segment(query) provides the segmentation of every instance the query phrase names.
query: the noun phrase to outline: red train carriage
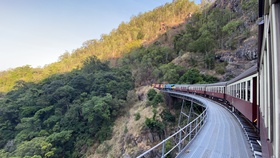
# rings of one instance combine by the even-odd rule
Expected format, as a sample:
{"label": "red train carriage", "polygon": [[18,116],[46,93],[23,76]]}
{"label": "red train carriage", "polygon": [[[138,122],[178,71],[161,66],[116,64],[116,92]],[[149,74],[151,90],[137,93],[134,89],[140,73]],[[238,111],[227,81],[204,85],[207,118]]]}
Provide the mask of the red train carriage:
{"label": "red train carriage", "polygon": [[226,93],[226,100],[236,109],[240,112],[249,120],[256,123],[258,119],[257,118],[258,109],[257,104],[257,80],[258,76],[257,71],[257,66],[253,66],[253,67],[247,70],[246,71],[235,78],[227,82]]}
{"label": "red train carriage", "polygon": [[206,92],[205,92],[207,97],[215,97],[215,98],[224,100],[226,99],[225,96],[225,88],[227,83],[225,82],[218,82],[220,83],[208,84],[206,86]]}
{"label": "red train carriage", "polygon": [[185,92],[189,92],[188,89],[189,85],[184,84],[180,85],[181,84],[175,84],[173,89],[177,91]]}
{"label": "red train carriage", "polygon": [[204,84],[196,84],[192,85],[189,85],[188,89],[189,93],[192,93],[201,95],[205,95],[205,91],[206,85]]}

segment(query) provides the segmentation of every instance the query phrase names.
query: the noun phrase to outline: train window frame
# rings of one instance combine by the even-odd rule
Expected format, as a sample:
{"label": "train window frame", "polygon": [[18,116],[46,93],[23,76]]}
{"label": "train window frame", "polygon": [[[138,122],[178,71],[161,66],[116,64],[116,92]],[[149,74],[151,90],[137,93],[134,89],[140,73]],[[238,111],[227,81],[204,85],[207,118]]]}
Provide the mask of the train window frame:
{"label": "train window frame", "polygon": [[236,85],[233,85],[233,96],[236,97]]}
{"label": "train window frame", "polygon": [[241,96],[240,96],[242,100],[246,100],[246,93],[245,95],[246,89],[246,82],[241,82],[240,84],[241,88],[240,86],[240,92]]}
{"label": "train window frame", "polygon": [[240,98],[240,83],[237,83],[236,86],[236,98]]}
{"label": "train window frame", "polygon": [[247,83],[247,101],[251,102],[251,97],[250,99],[251,95],[251,80],[248,80]]}

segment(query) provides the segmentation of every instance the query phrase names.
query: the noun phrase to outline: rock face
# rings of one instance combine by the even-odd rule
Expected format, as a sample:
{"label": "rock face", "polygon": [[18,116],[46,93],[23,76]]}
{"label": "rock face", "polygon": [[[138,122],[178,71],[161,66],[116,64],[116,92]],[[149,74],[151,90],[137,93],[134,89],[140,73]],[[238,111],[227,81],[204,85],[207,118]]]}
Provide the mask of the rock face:
{"label": "rock face", "polygon": [[225,8],[229,8],[230,9],[234,12],[240,12],[242,11],[240,6],[240,0],[216,0],[213,6],[213,7],[217,7],[225,9]]}
{"label": "rock face", "polygon": [[257,45],[257,38],[255,37],[251,37],[243,42],[243,43],[240,47],[233,51],[226,52],[221,54],[220,61],[224,61],[228,62],[228,64],[226,68],[226,73],[223,80],[227,80],[242,73],[244,71],[253,66],[257,63],[258,54]]}
{"label": "rock face", "polygon": [[[151,133],[150,130],[146,129],[143,129],[140,136],[136,136],[130,133],[125,134],[124,138],[124,142],[123,153],[122,158],[126,158],[135,157],[140,154],[141,154],[153,146],[161,141],[160,138],[160,136],[156,133]],[[147,157],[154,157],[159,154],[160,151],[155,151],[147,155]],[[137,151],[132,152],[128,152],[128,148],[138,147]],[[142,146],[142,144],[147,144],[144,146]],[[146,146],[147,145],[149,146]]]}
{"label": "rock face", "polygon": [[237,49],[236,53],[235,53],[237,58],[250,61],[258,59],[257,58],[257,46],[256,48],[257,44],[257,39],[255,38],[251,38],[247,40],[246,40],[241,47]]}
{"label": "rock face", "polygon": [[[234,38],[237,41],[238,45],[236,48],[229,50],[220,50],[215,53],[217,61],[222,62],[227,62],[226,70],[224,76],[221,80],[227,80],[238,75],[247,69],[251,67],[257,63],[258,54],[258,50],[257,29],[255,22],[257,19],[256,6],[252,6],[248,7],[248,1],[240,0],[216,0],[211,8],[213,9],[217,7],[225,9],[226,8],[237,14],[236,19],[242,22],[241,29],[237,30],[236,34]],[[244,8],[247,4],[247,9]]]}
{"label": "rock face", "polygon": [[228,62],[230,65],[231,63],[238,64],[240,61],[243,65],[242,61],[254,61],[256,60],[258,56],[257,49],[257,38],[255,37],[251,37],[243,42],[241,46],[235,50],[230,51],[226,51],[216,52],[216,59],[217,59],[221,62]]}

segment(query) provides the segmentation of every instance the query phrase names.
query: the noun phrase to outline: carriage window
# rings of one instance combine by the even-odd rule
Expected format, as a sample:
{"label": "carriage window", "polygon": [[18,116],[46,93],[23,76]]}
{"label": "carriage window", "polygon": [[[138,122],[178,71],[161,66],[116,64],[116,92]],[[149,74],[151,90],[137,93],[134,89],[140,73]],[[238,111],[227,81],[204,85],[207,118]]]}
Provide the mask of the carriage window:
{"label": "carriage window", "polygon": [[234,86],[232,86],[232,96],[235,96]]}
{"label": "carriage window", "polygon": [[247,81],[247,101],[250,101],[250,81],[251,80]]}
{"label": "carriage window", "polygon": [[241,85],[241,99],[245,100],[245,91],[246,89],[245,82],[242,82]]}
{"label": "carriage window", "polygon": [[239,98],[240,98],[240,84],[239,82],[236,86],[236,97]]}

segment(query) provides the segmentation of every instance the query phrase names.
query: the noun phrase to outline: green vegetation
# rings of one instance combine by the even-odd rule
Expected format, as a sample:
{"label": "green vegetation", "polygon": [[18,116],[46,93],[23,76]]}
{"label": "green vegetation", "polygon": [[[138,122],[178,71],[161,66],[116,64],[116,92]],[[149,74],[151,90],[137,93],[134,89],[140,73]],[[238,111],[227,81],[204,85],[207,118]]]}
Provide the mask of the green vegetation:
{"label": "green vegetation", "polygon": [[225,72],[226,71],[225,68],[227,66],[227,62],[221,62],[223,63],[218,63],[216,69],[215,67],[215,71],[219,74],[222,74],[222,76]]}
{"label": "green vegetation", "polygon": [[215,8],[211,10],[205,10],[206,14],[200,13],[195,13],[189,21],[187,25],[186,24],[186,29],[179,34],[175,36],[174,41],[174,47],[177,52],[181,50],[195,52],[201,52],[206,54],[209,53],[213,52],[215,49],[219,48],[219,44],[223,44],[218,41],[225,37],[222,31],[222,27],[227,24],[230,20],[231,13],[228,9],[223,9]]}
{"label": "green vegetation", "polygon": [[12,91],[8,92],[4,98],[0,100],[0,111],[1,115],[0,120],[0,157],[70,157],[81,157],[87,149],[95,142],[101,142],[111,137],[113,123],[115,118],[122,114],[122,109],[126,106],[125,101],[127,95],[127,91],[133,89],[133,82],[131,74],[129,70],[125,68],[109,68],[108,63],[103,63],[95,57],[91,57],[84,62],[84,67],[79,70],[75,70],[69,73],[53,75],[45,79],[37,84],[23,81],[18,81],[16,85]]}
{"label": "green vegetation", "polygon": [[165,127],[164,123],[156,119],[157,111],[154,107],[153,112],[153,117],[151,118],[146,118],[145,123],[146,126],[153,132],[155,132],[159,134],[159,135],[163,134],[164,129]]}
{"label": "green vegetation", "polygon": [[163,97],[162,93],[158,93],[153,89],[149,89],[148,93],[147,94],[148,100],[148,104],[153,106],[154,107],[158,105],[158,104],[163,102],[164,100],[163,101]]}
{"label": "green vegetation", "polygon": [[[165,151],[164,149],[165,153],[166,153],[173,148],[174,144],[173,144],[171,139],[167,140],[165,143],[165,147],[164,145],[165,149]],[[170,152],[166,157],[167,158],[171,158],[172,157]],[[174,157],[174,156],[173,155],[173,157]]]}
{"label": "green vegetation", "polygon": [[149,89],[147,93],[148,100],[151,101],[152,101],[157,94],[158,93],[154,90],[156,89]]}
{"label": "green vegetation", "polygon": [[219,81],[218,78],[208,75],[199,74],[201,73],[196,69],[190,69],[182,76],[181,76],[178,83],[181,84],[187,84],[204,83],[214,83]]}
{"label": "green vegetation", "polygon": [[[167,47],[156,46],[155,44],[146,48],[142,47],[133,51],[120,60],[119,65],[124,65],[129,66],[132,70],[135,81],[135,85],[138,86],[154,83],[168,82],[169,83],[187,83],[187,81],[184,81],[184,76],[188,75],[192,75],[193,71],[178,65],[174,64],[170,62],[178,55],[171,49]],[[213,77],[209,79],[209,75],[201,75],[197,69],[194,75],[199,75],[203,79],[195,81],[191,81],[191,83],[212,83],[218,81],[218,79]],[[209,65],[214,64],[214,60],[209,60]],[[148,98],[151,102],[152,99],[150,99],[148,94]],[[212,59],[215,57],[211,56]]]}
{"label": "green vegetation", "polygon": [[158,104],[163,102],[163,97],[162,93],[158,93],[153,99],[152,102],[153,107],[154,106],[158,105]]}
{"label": "green vegetation", "polygon": [[175,123],[176,119],[174,115],[171,114],[170,110],[165,110],[167,109],[163,110],[163,111],[160,115],[163,120],[167,122],[171,122]]}
{"label": "green vegetation", "polygon": [[140,113],[138,112],[134,114],[135,117],[135,121],[138,121],[141,117]]}
{"label": "green vegetation", "polygon": [[[153,11],[141,14],[131,17],[130,22],[122,22],[117,29],[111,31],[111,33],[101,35],[100,40],[91,40],[84,42],[83,46],[71,52],[66,52],[59,57],[59,61],[45,66],[44,68],[32,68],[28,65],[6,71],[0,72],[0,92],[6,92],[10,91],[18,80],[22,80],[26,82],[38,82],[49,76],[54,74],[68,72],[74,69],[81,69],[84,61],[90,56],[96,55],[100,60],[114,60],[121,57],[135,49],[139,48],[143,43],[148,44],[156,38],[171,28],[167,27],[184,22],[185,18],[189,13],[194,12],[198,9],[198,6],[188,0],[181,0],[171,3],[167,3],[163,6],[155,8]],[[166,60],[166,58],[162,59],[156,59],[157,62],[161,62],[161,60]]]}

